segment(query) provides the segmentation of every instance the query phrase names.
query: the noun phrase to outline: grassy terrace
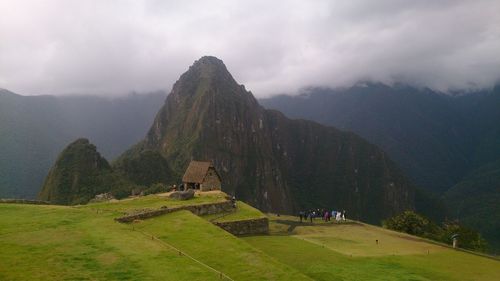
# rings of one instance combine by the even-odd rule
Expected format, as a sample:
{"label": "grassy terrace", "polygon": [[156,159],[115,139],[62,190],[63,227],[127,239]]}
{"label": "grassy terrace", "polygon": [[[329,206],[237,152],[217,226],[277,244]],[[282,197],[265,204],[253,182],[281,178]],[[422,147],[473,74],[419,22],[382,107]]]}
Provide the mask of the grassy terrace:
{"label": "grassy terrace", "polygon": [[216,275],[209,270],[186,258],[182,257],[139,232],[131,230],[129,225],[114,223],[113,216],[108,213],[97,214],[91,211],[80,208],[45,206],[2,204],[0,208],[0,261],[0,280],[219,280]]}
{"label": "grassy terrace", "polygon": [[185,251],[196,259],[204,261],[209,265],[220,270],[235,280],[312,280],[295,269],[294,269],[277,261],[253,247],[244,241],[226,232],[209,222],[186,211],[182,211],[173,213],[147,220],[135,226],[137,230],[152,234],[169,243]]}
{"label": "grassy terrace", "polygon": [[[500,280],[500,261],[458,251],[427,242],[419,238],[356,222],[336,223],[325,223],[318,219],[311,223],[299,223],[295,217],[269,215],[271,235],[253,236],[238,238],[213,225],[209,220],[228,221],[265,217],[261,212],[239,201],[237,210],[228,214],[199,217],[187,211],[176,212],[130,224],[116,223],[113,219],[125,212],[166,206],[170,207],[187,204],[200,204],[223,201],[225,196],[221,193],[203,195],[187,201],[175,201],[162,196],[155,195],[112,202],[73,207],[45,205],[0,204],[0,280],[221,280],[219,271],[235,280],[447,280]],[[180,250],[182,254],[170,247]]]}
{"label": "grassy terrace", "polygon": [[140,197],[130,198],[122,200],[117,200],[109,202],[98,203],[94,203],[86,205],[78,206],[75,208],[90,209],[97,209],[105,211],[127,212],[130,211],[146,209],[157,209],[163,206],[167,206],[169,208],[186,205],[192,205],[221,202],[226,201],[224,192],[212,192],[210,193],[197,193],[193,199],[183,201],[170,199],[166,194],[156,195],[156,194]]}
{"label": "grassy terrace", "polygon": [[215,214],[203,216],[204,219],[214,222],[226,222],[242,220],[245,220],[261,218],[267,217],[263,213],[247,204],[239,201],[237,203],[237,208],[232,212],[221,214]]}
{"label": "grassy terrace", "polygon": [[492,259],[477,256],[426,242],[418,238],[380,228],[359,223],[324,223],[318,220],[313,223],[298,223],[295,217],[272,217],[271,224],[271,235],[248,237],[242,239],[271,256],[316,280],[500,280],[500,262]]}
{"label": "grassy terrace", "polygon": [[[76,207],[11,204],[0,204],[0,280],[221,280],[220,275],[207,267],[211,267],[236,280],[311,280],[306,276],[288,266],[279,262],[236,237],[215,226],[211,223],[187,211],[181,211],[133,224],[122,224],[112,221],[120,211],[138,208],[150,207],[149,202],[156,206],[159,202],[164,203],[165,199],[150,196],[138,199]],[[207,198],[203,197],[181,202],[205,203],[220,200],[216,198]],[[200,261],[200,264],[170,248],[167,244],[173,246]],[[97,207],[110,211],[96,212]]]}

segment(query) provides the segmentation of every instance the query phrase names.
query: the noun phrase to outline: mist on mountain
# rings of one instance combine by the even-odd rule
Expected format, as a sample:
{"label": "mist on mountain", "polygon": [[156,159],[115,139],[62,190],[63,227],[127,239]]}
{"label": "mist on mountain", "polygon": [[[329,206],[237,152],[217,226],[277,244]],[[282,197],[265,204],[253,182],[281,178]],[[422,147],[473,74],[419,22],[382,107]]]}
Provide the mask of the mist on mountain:
{"label": "mist on mountain", "polygon": [[108,160],[112,160],[128,147],[143,137],[152,121],[155,113],[162,106],[166,93],[161,91],[143,94],[130,95],[117,98],[106,98],[94,96],[21,96],[3,89],[0,93],[0,197],[34,198],[39,191],[45,177],[60,151],[69,143],[80,137],[88,138]]}

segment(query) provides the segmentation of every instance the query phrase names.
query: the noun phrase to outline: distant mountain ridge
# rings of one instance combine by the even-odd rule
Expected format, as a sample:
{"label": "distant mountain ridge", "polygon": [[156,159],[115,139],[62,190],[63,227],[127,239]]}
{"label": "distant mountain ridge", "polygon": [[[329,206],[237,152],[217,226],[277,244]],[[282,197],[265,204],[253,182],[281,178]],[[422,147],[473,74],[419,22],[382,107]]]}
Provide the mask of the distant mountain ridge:
{"label": "distant mountain ridge", "polygon": [[314,88],[307,90],[305,94],[293,97],[284,95],[261,100],[262,104],[268,108],[280,110],[292,118],[303,118],[355,132],[384,149],[414,181],[419,186],[442,197],[448,206],[448,219],[457,219],[482,232],[495,248],[500,249],[499,225],[498,227],[500,184],[499,171],[500,149],[500,86],[478,92],[456,95],[446,95],[427,89],[418,89],[403,85],[389,86],[377,83],[366,83],[345,89],[326,89]]}
{"label": "distant mountain ridge", "polygon": [[41,187],[45,177],[59,154],[67,144],[80,137],[89,138],[108,159],[113,159],[128,147],[142,138],[154,118],[154,114],[163,103],[167,93],[161,91],[147,94],[139,94],[116,98],[105,98],[93,96],[21,96],[6,90],[0,90],[0,197],[35,198]]}
{"label": "distant mountain ridge", "polygon": [[264,210],[289,213],[302,209],[321,206],[348,210],[351,217],[377,223],[382,219],[404,210],[414,208],[414,188],[397,167],[383,151],[354,134],[323,126],[310,121],[289,119],[279,112],[264,109],[244,86],[237,84],[221,60],[214,57],[203,57],[192,65],[175,84],[164,105],[158,113],[145,139],[123,154],[116,163],[123,162],[145,150],[159,151],[177,172],[182,173],[191,159],[212,160],[223,177],[223,190],[229,193],[235,193],[238,197]]}
{"label": "distant mountain ridge", "polygon": [[500,85],[490,91],[484,91],[472,94],[456,96],[444,95],[428,89],[418,89],[403,85],[388,86],[380,83],[367,83],[340,90],[336,89],[310,88],[305,94],[295,97],[283,95],[260,100],[265,107],[279,110],[292,118],[304,118],[354,132],[383,148],[417,184],[427,190],[438,193],[442,193],[461,180],[468,171],[500,158],[500,127],[497,122],[500,118]]}

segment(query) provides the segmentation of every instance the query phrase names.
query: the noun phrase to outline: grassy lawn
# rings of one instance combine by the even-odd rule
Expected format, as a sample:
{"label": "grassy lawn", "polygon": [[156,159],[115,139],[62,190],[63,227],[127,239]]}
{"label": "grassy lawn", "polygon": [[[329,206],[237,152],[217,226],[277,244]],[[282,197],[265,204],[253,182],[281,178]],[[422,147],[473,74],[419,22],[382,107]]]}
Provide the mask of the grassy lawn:
{"label": "grassy lawn", "polygon": [[[282,217],[278,218],[274,217],[271,226],[273,235],[248,237],[243,239],[278,260],[295,268],[316,280],[500,280],[500,262],[494,260],[465,253],[425,242],[410,236],[367,225],[354,223],[338,224],[316,222],[312,225],[303,223],[302,226],[296,226],[296,218],[290,221]],[[380,244],[374,243],[377,238]]]}
{"label": "grassy lawn", "polygon": [[[0,280],[221,280],[219,274],[206,266],[211,267],[235,280],[450,280],[500,280],[500,261],[465,253],[430,243],[415,237],[356,222],[328,223],[320,221],[299,223],[296,217],[270,215],[270,235],[255,236],[238,238],[213,225],[209,220],[228,221],[264,217],[259,211],[239,201],[237,210],[223,216],[217,215],[198,217],[187,211],[181,211],[131,224],[120,224],[112,220],[123,213],[138,209],[157,208],[166,205],[170,207],[182,204],[200,204],[225,200],[221,194],[200,195],[189,201],[177,201],[154,195],[119,201],[74,207],[35,205],[0,204]],[[169,245],[181,250],[183,254],[171,249]],[[201,264],[191,259],[187,255],[199,260]]]}
{"label": "grassy lawn", "polygon": [[209,221],[216,222],[225,222],[243,220],[262,218],[267,217],[257,209],[245,203],[238,201],[237,203],[237,207],[235,211],[221,214],[215,214],[203,216],[203,218]]}
{"label": "grassy lawn", "polygon": [[[7,204],[0,204],[0,275],[0,280],[220,280],[219,274],[183,255],[173,250],[160,241],[152,239],[150,235],[155,236],[236,280],[311,280],[296,270],[275,260],[242,240],[226,232],[207,221],[186,211],[181,211],[133,224],[122,224],[114,222],[113,218],[120,213],[114,210],[124,210],[130,207],[147,206],[144,202],[153,199],[144,197],[145,200],[127,200],[116,203],[97,204],[110,211],[96,212],[96,208],[82,207],[46,206]],[[206,201],[208,198],[196,198],[197,202]],[[107,208],[110,204],[114,208]]]}
{"label": "grassy lawn", "polygon": [[177,248],[219,270],[235,280],[308,280],[310,279],[296,270],[284,265],[268,256],[261,251],[254,248],[244,241],[220,229],[202,218],[196,216],[187,211],[180,211],[144,221],[135,225],[136,230],[145,232],[153,235],[176,247]]}
{"label": "grassy lawn", "polygon": [[79,208],[5,204],[0,204],[0,274],[0,280],[219,280],[217,275],[189,259],[178,254],[149,239],[139,232],[131,231],[130,226],[113,222],[113,215],[93,212]]}
{"label": "grassy lawn", "polygon": [[197,193],[194,198],[187,200],[174,200],[167,197],[169,196],[162,196],[154,194],[146,196],[139,197],[100,203],[95,203],[79,206],[76,208],[89,209],[96,209],[108,211],[125,212],[144,209],[157,209],[163,206],[172,207],[187,205],[191,205],[211,203],[222,202],[226,200],[224,193],[220,192],[221,193],[215,193],[203,194]]}

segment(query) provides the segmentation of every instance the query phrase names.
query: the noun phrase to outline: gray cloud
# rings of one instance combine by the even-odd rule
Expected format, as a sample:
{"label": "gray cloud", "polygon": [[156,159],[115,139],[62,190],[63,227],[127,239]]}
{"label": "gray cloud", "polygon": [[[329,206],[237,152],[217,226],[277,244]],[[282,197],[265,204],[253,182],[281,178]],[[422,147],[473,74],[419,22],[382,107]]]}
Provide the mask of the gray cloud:
{"label": "gray cloud", "polygon": [[375,1],[131,1],[74,0],[46,1],[0,0],[0,86],[22,94],[123,94],[131,91],[168,90],[179,76],[194,60],[204,55],[215,55],[224,61],[237,80],[259,97],[285,92],[293,92],[306,86],[348,86],[360,80],[375,80],[387,83],[404,82],[441,90],[475,87],[489,87],[500,78],[500,1],[403,1],[397,0]]}

